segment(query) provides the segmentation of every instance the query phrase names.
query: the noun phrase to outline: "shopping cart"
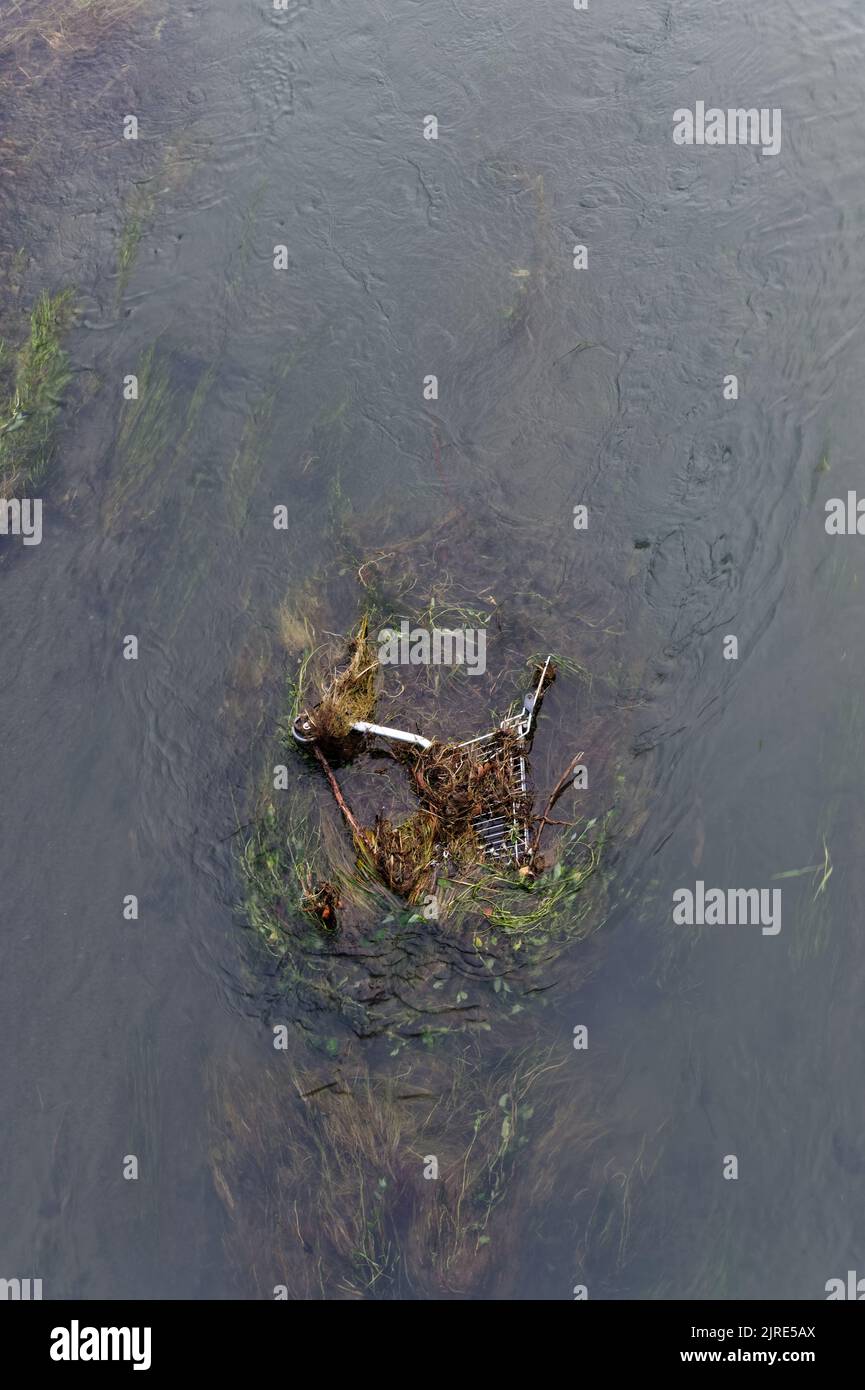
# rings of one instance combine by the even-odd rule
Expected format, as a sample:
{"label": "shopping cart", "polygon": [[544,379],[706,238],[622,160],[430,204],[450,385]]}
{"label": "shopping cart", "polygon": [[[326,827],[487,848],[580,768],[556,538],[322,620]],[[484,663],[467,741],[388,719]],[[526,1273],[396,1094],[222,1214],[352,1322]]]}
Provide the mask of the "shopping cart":
{"label": "shopping cart", "polygon": [[[524,697],[521,710],[503,719],[495,730],[455,745],[487,760],[500,759],[505,763],[499,785],[508,788],[507,793],[485,807],[471,822],[486,858],[503,863],[512,861],[518,865],[531,858],[530,820],[526,812],[528,800],[528,780],[527,747],[553,659],[548,656],[533,688]],[[429,750],[434,742],[419,734],[367,721],[357,721],[350,726],[354,733]],[[301,714],[292,727],[293,736],[300,745],[315,744],[313,725],[305,714]]]}

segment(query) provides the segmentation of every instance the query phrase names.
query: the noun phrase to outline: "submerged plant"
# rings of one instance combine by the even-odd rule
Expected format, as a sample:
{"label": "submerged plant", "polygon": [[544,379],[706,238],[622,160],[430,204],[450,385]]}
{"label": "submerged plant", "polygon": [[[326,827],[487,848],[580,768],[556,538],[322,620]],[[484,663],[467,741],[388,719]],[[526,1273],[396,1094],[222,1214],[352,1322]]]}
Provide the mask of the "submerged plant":
{"label": "submerged plant", "polygon": [[0,485],[10,494],[37,484],[42,480],[53,456],[56,418],[63,403],[62,394],[72,376],[62,338],[72,321],[75,296],[70,288],[52,296],[43,291],[31,312],[28,337],[16,351],[0,342]]}
{"label": "submerged plant", "polygon": [[[231,1220],[231,1244],[242,1269],[254,1268],[263,1292],[282,1282],[292,1298],[381,1298],[457,1296],[479,1291],[495,1272],[509,1229],[496,1217],[524,1151],[554,1118],[560,1100],[572,1101],[574,1087],[553,1086],[563,1066],[547,1053],[518,1052],[485,1069],[471,1048],[454,1060],[425,1057],[400,1068],[398,1075],[375,1077],[360,1065],[339,1078],[297,1078],[287,1091],[284,1074],[268,1071],[253,1090],[221,1077],[217,1092],[219,1137],[211,1159],[215,1186]],[[254,1188],[248,1180],[251,1169],[262,1179]]]}
{"label": "submerged plant", "polygon": [[463,921],[472,913],[480,913],[484,926],[475,930],[474,943],[480,949],[490,933],[502,932],[518,951],[524,944],[545,945],[559,934],[574,939],[587,935],[598,926],[598,899],[587,896],[583,891],[600,868],[610,831],[611,814],[600,822],[595,818],[579,822],[561,844],[556,861],[548,871],[540,871],[537,877],[506,877],[499,872],[489,871],[473,882],[440,881],[447,920]]}
{"label": "submerged plant", "polygon": [[122,300],[136,261],[141,240],[148,222],[153,214],[155,206],[155,195],[148,186],[138,186],[134,190],[127,204],[125,219],[121,231],[117,257],[117,266],[116,299],[118,303]]}

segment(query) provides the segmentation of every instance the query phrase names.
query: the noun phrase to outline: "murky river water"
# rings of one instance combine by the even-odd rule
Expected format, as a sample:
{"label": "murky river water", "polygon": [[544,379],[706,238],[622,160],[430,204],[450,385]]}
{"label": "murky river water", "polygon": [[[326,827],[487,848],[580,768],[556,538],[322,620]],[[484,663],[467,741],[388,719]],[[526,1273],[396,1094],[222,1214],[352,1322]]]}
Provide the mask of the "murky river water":
{"label": "murky river water", "polygon": [[[3,193],[4,244],[27,249],[20,296],[74,283],[82,310],[69,347],[76,368],[39,548],[0,550],[3,904],[0,1028],[3,1125],[1,1275],[42,1277],[47,1297],[262,1297],[283,1281],[305,1296],[568,1298],[580,1282],[594,1298],[823,1298],[825,1281],[865,1262],[862,895],[861,538],[826,535],[823,504],[862,480],[861,382],[865,365],[865,221],[861,193],[865,19],[854,1],[611,0],[578,14],[565,0],[298,0],[278,14],[263,0],[213,0],[150,16],[9,109],[11,133],[35,138],[26,169]],[[306,1167],[273,1127],[302,1132],[295,1076],[325,1087],[351,1072],[385,1085],[412,1055],[327,1020],[332,1055],[311,1046],[301,995],[285,991],[244,923],[235,849],[272,742],[292,650],[278,611],[324,592],[336,632],[356,619],[355,575],[334,564],[336,528],[355,528],[382,550],[441,522],[455,507],[461,520],[443,563],[458,580],[483,552],[483,581],[509,615],[488,639],[491,681],[536,611],[560,648],[623,677],[616,693],[560,676],[538,771],[547,786],[580,746],[639,791],[608,862],[603,923],[589,944],[564,954],[513,1038],[493,1026],[442,1042],[432,1090],[466,1060],[489,1086],[528,1049],[555,1065],[555,1122],[538,1106],[476,1259],[420,1282],[407,1255],[374,1279],[349,1281],[300,1216],[285,1222],[296,1248],[271,1259],[278,1209],[318,1182],[307,1135]],[[783,109],[782,152],[675,146],[671,114],[694,103]],[[673,927],[672,892],[695,884],[783,889],[783,929]],[[389,1213],[391,1238],[407,1253],[417,1238],[417,1202]],[[130,221],[140,226],[128,275],[117,271]],[[145,382],[139,403],[122,402],[123,377]],[[288,1052],[273,1052],[273,1023],[289,1025]],[[127,112],[139,117],[138,142],[118,138]],[[139,661],[121,659],[125,635],[138,635]],[[139,921],[123,921],[125,895],[139,896]],[[725,635],[738,635],[739,660],[722,659]],[[591,509],[586,532],[571,525],[577,503]],[[123,1181],[128,1154],[140,1158],[140,1180]],[[437,402],[421,395],[427,374],[440,377]],[[727,374],[739,376],[740,399],[723,399]],[[570,1045],[578,1024],[589,1027],[588,1051]],[[739,1179],[723,1180],[725,1156],[738,1156]],[[288,530],[273,529],[275,505],[288,506]],[[573,269],[574,245],[588,247],[588,268]]]}

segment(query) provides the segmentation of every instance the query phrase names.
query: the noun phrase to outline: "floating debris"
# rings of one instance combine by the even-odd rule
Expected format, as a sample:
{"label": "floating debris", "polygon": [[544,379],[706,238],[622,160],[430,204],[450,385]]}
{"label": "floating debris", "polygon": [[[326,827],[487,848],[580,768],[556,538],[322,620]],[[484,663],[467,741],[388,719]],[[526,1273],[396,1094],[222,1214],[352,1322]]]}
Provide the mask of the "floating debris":
{"label": "floating debris", "polygon": [[317,920],[322,926],[332,930],[337,926],[337,911],[341,906],[339,890],[333,883],[327,880],[316,882],[308,868],[304,877],[304,888],[300,906],[303,911]]}

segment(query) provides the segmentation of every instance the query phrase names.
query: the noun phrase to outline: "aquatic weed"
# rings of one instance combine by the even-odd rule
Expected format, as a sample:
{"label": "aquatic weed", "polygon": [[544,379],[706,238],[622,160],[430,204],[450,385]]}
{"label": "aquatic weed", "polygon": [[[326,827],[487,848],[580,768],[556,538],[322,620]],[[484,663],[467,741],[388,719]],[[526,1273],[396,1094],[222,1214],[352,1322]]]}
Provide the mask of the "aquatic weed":
{"label": "aquatic weed", "polygon": [[5,396],[0,407],[0,484],[10,493],[38,484],[44,476],[53,456],[56,418],[63,403],[62,394],[72,376],[62,338],[72,321],[74,310],[74,291],[66,289],[53,296],[46,291],[40,295],[30,315],[28,337],[16,352],[0,342],[0,388]]}

